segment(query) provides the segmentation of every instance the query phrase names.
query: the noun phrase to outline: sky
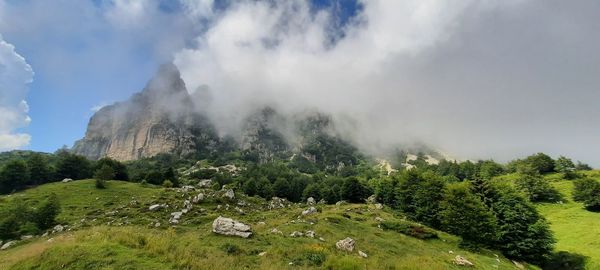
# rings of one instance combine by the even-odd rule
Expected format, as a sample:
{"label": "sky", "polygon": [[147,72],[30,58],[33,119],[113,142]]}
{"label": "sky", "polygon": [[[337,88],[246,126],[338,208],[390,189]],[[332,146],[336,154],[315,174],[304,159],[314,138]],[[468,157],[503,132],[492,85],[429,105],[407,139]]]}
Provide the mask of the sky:
{"label": "sky", "polygon": [[460,159],[493,159],[504,161],[537,152],[568,156],[600,167],[600,125],[594,124],[600,117],[600,2],[593,0],[566,1],[556,0],[309,0],[231,0],[227,1],[209,0],[0,0],[0,150],[25,149],[51,152],[82,137],[90,116],[102,106],[126,99],[143,88],[161,63],[173,61],[179,68],[190,93],[205,101],[201,108],[214,120],[222,134],[232,133],[245,114],[262,105],[269,105],[291,115],[312,108],[334,115],[340,133],[376,154],[394,144],[420,142]]}

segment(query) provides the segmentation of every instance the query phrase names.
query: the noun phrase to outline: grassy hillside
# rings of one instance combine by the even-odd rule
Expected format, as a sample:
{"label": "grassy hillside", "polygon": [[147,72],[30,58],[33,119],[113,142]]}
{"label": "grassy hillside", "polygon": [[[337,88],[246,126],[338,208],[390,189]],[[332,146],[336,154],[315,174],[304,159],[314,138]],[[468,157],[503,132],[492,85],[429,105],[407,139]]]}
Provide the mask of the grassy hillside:
{"label": "grassy hillside", "polygon": [[[227,201],[221,198],[219,193],[193,206],[192,210],[181,218],[180,224],[175,227],[168,225],[170,213],[181,209],[185,198],[195,195],[200,191],[186,193],[180,190],[146,187],[132,183],[109,181],[107,190],[95,189],[93,181],[85,180],[68,183],[56,183],[44,185],[15,195],[0,197],[0,203],[17,198],[33,201],[39,201],[51,193],[56,193],[61,200],[63,212],[59,217],[59,222],[70,226],[71,230],[63,233],[21,241],[18,246],[0,252],[0,269],[239,269],[248,268],[271,269],[303,269],[312,268],[335,269],[463,269],[451,263],[455,255],[462,255],[476,265],[475,269],[516,269],[512,262],[490,251],[483,251],[479,254],[468,252],[458,248],[458,238],[439,232],[440,239],[422,240],[392,231],[384,231],[378,227],[377,216],[388,221],[404,222],[402,216],[387,209],[379,210],[372,205],[360,204],[349,204],[337,206],[318,205],[320,212],[306,217],[298,217],[306,205],[295,204],[283,209],[268,210],[264,200],[239,196],[236,201]],[[211,233],[211,222],[220,215],[234,218],[252,226],[254,234],[250,239],[245,239],[221,236]],[[352,236],[356,241],[356,249],[352,254],[335,249],[335,241]],[[316,231],[316,238],[301,237],[295,238],[288,236],[294,231]],[[147,207],[156,203],[168,203],[169,207],[152,213]],[[357,249],[370,255],[366,258],[359,257]],[[278,228],[284,235],[271,233],[272,228]],[[203,190],[208,195],[213,191]]]}
{"label": "grassy hillside", "polygon": [[[558,241],[556,246],[557,250],[562,250],[581,254],[589,257],[587,264],[587,269],[600,269],[600,213],[596,213],[585,210],[582,203],[573,202],[571,194],[573,189],[573,182],[565,180],[556,180],[556,176],[549,176],[550,179],[555,178],[553,185],[564,195],[566,200],[561,204],[538,204],[538,209],[551,223],[551,227]],[[600,180],[600,171],[595,171],[587,173],[587,175]]]}

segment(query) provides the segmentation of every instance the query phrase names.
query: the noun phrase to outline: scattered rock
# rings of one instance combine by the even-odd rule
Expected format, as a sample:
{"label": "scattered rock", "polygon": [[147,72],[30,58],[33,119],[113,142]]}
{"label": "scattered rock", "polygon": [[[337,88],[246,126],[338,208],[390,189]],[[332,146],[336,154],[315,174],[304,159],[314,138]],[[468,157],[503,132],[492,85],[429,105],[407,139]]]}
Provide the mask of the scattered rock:
{"label": "scattered rock", "polygon": [[276,209],[285,208],[287,204],[287,203],[286,199],[281,198],[277,197],[272,197],[271,201],[269,203],[269,207],[268,205],[269,210]]}
{"label": "scattered rock", "polygon": [[475,265],[463,257],[459,255],[457,255],[453,260],[452,262],[457,265],[464,266],[466,266],[471,267]]}
{"label": "scattered rock", "polygon": [[315,231],[309,230],[310,231],[306,231],[305,234],[307,237],[314,238],[316,234]]}
{"label": "scattered rock", "polygon": [[261,256],[261,257],[266,255],[268,253],[266,252],[261,252],[257,255],[260,256]]}
{"label": "scattered rock", "polygon": [[188,192],[196,190],[195,189],[195,187],[188,185],[182,187],[181,186],[180,191],[184,192]]}
{"label": "scattered rock", "polygon": [[325,240],[323,237],[319,237],[319,240],[324,242]]}
{"label": "scattered rock", "polygon": [[328,204],[327,203],[324,199],[322,199],[317,203],[322,205],[324,204]]}
{"label": "scattered rock", "polygon": [[377,203],[376,205],[375,203],[375,208],[378,210],[380,210],[384,208],[384,207],[381,203]]}
{"label": "scattered rock", "polygon": [[372,195],[370,196],[366,199],[366,203],[374,204],[376,201],[376,195]]}
{"label": "scattered rock", "polygon": [[212,232],[219,234],[233,236],[238,236],[244,238],[249,238],[252,234],[251,227],[238,221],[220,216],[213,221],[212,228]]}
{"label": "scattered rock", "polygon": [[17,243],[16,241],[10,241],[6,243],[0,247],[0,250],[5,250],[11,247]]}
{"label": "scattered rock", "polygon": [[212,180],[208,179],[203,180],[199,181],[198,185],[196,185],[200,188],[209,188],[211,187],[213,183]]}
{"label": "scattered rock", "polygon": [[262,221],[261,221],[256,224],[262,226],[266,225],[266,223]]}
{"label": "scattered rock", "polygon": [[154,227],[160,227],[161,225],[161,223],[160,222],[156,222],[154,225]]}
{"label": "scattered rock", "polygon": [[518,262],[513,260],[514,261],[512,261],[515,266],[519,269],[525,269],[524,265]]}
{"label": "scattered rock", "polygon": [[21,240],[28,240],[33,238],[33,236],[31,235],[23,235],[25,236],[21,236]]}
{"label": "scattered rock", "polygon": [[306,216],[304,215],[310,215],[318,212],[318,211],[315,207],[311,207],[308,209],[303,211],[302,214],[302,215]]}
{"label": "scattered rock", "polygon": [[307,204],[309,205],[313,205],[317,203],[316,202],[314,198],[313,197],[309,197],[307,200]]}
{"label": "scattered rock", "polygon": [[243,215],[245,214],[245,211],[242,209],[238,207],[233,208],[240,214]]}
{"label": "scattered rock", "polygon": [[453,254],[455,253],[451,250],[450,249],[449,254]]}
{"label": "scattered rock", "polygon": [[184,209],[190,210],[192,208],[192,204],[190,200],[185,200],[183,205]]}
{"label": "scattered rock", "polygon": [[351,252],[354,250],[355,240],[354,240],[351,238],[347,237],[347,238],[340,240],[336,243],[337,250],[338,249],[346,251]]}
{"label": "scattered rock", "polygon": [[358,252],[360,256],[364,258],[368,258],[368,255],[364,252],[359,250]]}
{"label": "scattered rock", "polygon": [[60,225],[57,225],[53,227],[52,233],[56,233],[64,231],[65,227],[64,229],[64,226]]}
{"label": "scattered rock", "polygon": [[70,178],[66,178],[64,179],[60,182],[65,183],[72,182],[74,180]]}
{"label": "scattered rock", "polygon": [[204,194],[202,193],[200,193],[198,194],[192,198],[192,202],[194,203],[198,203],[202,201],[203,199],[204,201]]}
{"label": "scattered rock", "polygon": [[235,194],[233,190],[232,189],[228,189],[223,195],[223,197],[231,200],[235,199]]}
{"label": "scattered rock", "polygon": [[348,203],[347,202],[342,200],[343,201],[340,201],[336,202],[336,206],[344,205]]}
{"label": "scattered rock", "polygon": [[154,211],[164,208],[168,207],[167,206],[166,204],[153,204],[155,205],[151,205],[149,208],[150,211]]}
{"label": "scattered rock", "polygon": [[295,231],[291,233],[290,236],[291,237],[302,237],[304,234],[303,233],[298,231]]}
{"label": "scattered rock", "polygon": [[375,221],[380,222],[384,222],[385,220],[383,218],[379,217],[375,217]]}
{"label": "scattered rock", "polygon": [[183,212],[173,212],[172,214],[171,212],[171,217],[169,221],[169,223],[174,224],[178,224],[179,222],[179,220],[183,214]]}
{"label": "scattered rock", "polygon": [[271,231],[271,233],[276,234],[284,235],[283,234],[283,232],[276,228],[273,228]]}

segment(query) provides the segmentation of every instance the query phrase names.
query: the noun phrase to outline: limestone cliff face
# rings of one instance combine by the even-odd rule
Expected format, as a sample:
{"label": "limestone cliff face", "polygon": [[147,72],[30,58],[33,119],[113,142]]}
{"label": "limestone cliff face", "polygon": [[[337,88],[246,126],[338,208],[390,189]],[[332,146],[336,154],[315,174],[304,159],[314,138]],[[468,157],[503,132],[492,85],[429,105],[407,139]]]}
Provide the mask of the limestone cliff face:
{"label": "limestone cliff face", "polygon": [[85,137],[74,144],[73,152],[94,159],[108,157],[123,161],[149,157],[162,153],[169,153],[184,156],[194,154],[200,151],[207,151],[211,144],[217,140],[214,130],[206,118],[193,111],[193,104],[177,69],[174,65],[168,64],[161,67],[156,75],[148,84],[141,93],[135,94],[130,100],[104,107],[91,118]]}

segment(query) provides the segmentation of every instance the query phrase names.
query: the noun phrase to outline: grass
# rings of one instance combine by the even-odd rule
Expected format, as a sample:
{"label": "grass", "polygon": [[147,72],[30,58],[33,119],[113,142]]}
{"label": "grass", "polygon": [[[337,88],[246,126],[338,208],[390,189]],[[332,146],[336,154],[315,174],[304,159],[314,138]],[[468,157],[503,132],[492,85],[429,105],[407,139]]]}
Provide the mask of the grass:
{"label": "grass", "polygon": [[[537,205],[538,210],[551,222],[551,228],[557,240],[556,249],[581,254],[588,257],[586,267],[589,269],[600,269],[600,213],[596,213],[585,210],[582,203],[572,201],[573,182],[568,180],[558,180],[555,175],[549,176],[549,178],[554,180],[552,185],[560,192],[564,195],[565,201],[561,204],[552,204],[546,203]],[[595,178],[600,180],[600,171],[593,171],[585,173],[589,177]]]}
{"label": "grass", "polygon": [[[363,204],[351,204],[339,206],[320,206],[321,212],[304,218],[297,217],[306,205],[293,205],[284,209],[266,210],[266,203],[262,199],[241,197],[245,203],[242,214],[235,210],[236,203],[222,201],[217,195],[193,207],[191,212],[183,216],[180,223],[175,227],[167,225],[170,212],[181,209],[183,200],[196,192],[185,194],[176,190],[147,187],[132,183],[109,181],[106,189],[95,189],[92,179],[68,183],[56,183],[45,185],[8,197],[0,197],[0,202],[19,198],[30,201],[39,201],[53,191],[60,198],[63,210],[59,218],[61,222],[69,224],[73,230],[60,234],[43,237],[36,238],[0,253],[0,269],[224,269],[424,269],[464,269],[451,263],[455,255],[463,256],[475,264],[477,269],[516,269],[513,263],[492,251],[470,252],[458,248],[459,238],[437,231],[438,239],[421,240],[390,230],[383,231],[374,217],[380,217],[390,222],[404,223],[402,215],[387,209],[379,211],[372,206]],[[212,220],[220,215],[234,218],[252,226],[254,235],[249,239],[220,236],[211,232]],[[335,249],[335,242],[346,237],[351,237],[356,240],[356,249],[352,254]],[[316,238],[301,237],[297,238],[288,237],[292,232],[312,230],[316,232]],[[155,203],[168,203],[171,207],[155,212],[148,211],[148,206]],[[358,249],[365,252],[370,256],[364,259],[358,255]],[[273,228],[281,230],[283,235],[270,233]],[[154,222],[160,222],[161,226],[154,228]]]}

